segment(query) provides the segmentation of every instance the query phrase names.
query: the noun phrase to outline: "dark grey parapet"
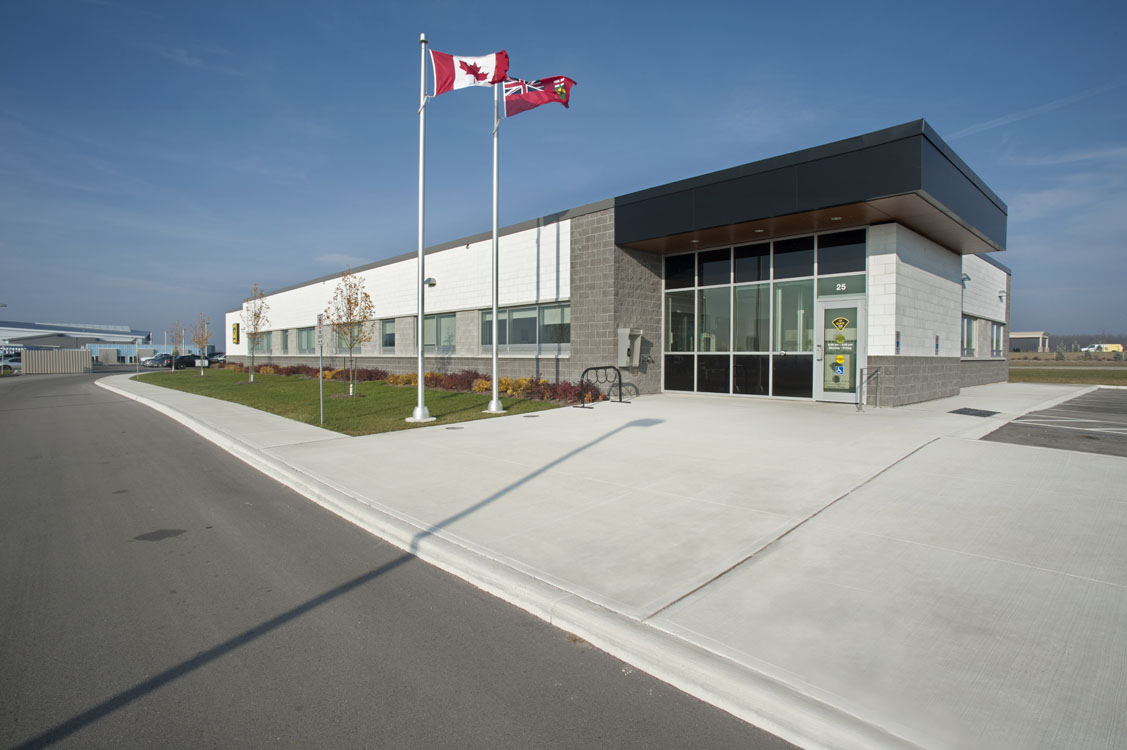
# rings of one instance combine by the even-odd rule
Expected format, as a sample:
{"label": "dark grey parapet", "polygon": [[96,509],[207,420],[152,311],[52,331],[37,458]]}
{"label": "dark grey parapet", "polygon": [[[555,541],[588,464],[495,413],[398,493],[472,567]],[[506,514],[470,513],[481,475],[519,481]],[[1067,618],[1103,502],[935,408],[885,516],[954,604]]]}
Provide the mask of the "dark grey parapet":
{"label": "dark grey parapet", "polygon": [[638,245],[656,239],[845,206],[857,207],[868,222],[897,221],[957,252],[981,252],[1006,249],[1007,207],[947,145],[923,119],[875,132],[620,196],[615,199],[615,244],[622,246]]}

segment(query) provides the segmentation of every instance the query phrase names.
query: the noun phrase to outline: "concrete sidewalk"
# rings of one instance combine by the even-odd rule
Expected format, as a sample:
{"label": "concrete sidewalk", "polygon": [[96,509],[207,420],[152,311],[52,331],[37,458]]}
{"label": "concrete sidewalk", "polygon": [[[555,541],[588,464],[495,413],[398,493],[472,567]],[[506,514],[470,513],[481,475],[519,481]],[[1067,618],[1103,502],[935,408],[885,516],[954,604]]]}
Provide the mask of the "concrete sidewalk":
{"label": "concrete sidewalk", "polygon": [[[351,438],[250,409],[113,376],[98,384],[159,409],[262,470],[350,520],[705,700],[805,747],[1116,748],[1127,745],[1127,566],[1127,459],[977,441],[1009,419],[1090,391],[1072,386],[1000,384],[965,389],[961,396],[914,406],[857,412],[852,406],[669,394],[616,403]],[[988,418],[949,414],[962,406],[1001,412]]]}

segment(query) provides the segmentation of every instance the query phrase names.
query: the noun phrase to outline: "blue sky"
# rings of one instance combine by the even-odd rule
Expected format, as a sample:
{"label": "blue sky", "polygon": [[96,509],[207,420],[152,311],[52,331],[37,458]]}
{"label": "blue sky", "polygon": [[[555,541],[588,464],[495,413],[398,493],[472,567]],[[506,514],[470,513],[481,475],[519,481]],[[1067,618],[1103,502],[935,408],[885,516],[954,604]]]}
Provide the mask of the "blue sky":
{"label": "blue sky", "polygon": [[[425,31],[434,49],[463,56],[508,50],[512,74],[531,79],[560,73],[577,80],[569,111],[552,104],[503,122],[501,134],[501,223],[513,223],[647,187],[924,118],[1009,206],[1009,251],[996,256],[1014,271],[1013,329],[1127,333],[1127,54],[1121,37],[1127,18],[1123,3],[683,2],[514,3],[89,0],[1,0],[0,5],[0,303],[0,319],[126,324],[156,333],[206,313],[218,334],[224,311],[237,307],[253,283],[273,289],[416,249],[419,33]],[[442,95],[428,106],[427,243],[431,244],[489,230],[492,92],[482,87]]]}

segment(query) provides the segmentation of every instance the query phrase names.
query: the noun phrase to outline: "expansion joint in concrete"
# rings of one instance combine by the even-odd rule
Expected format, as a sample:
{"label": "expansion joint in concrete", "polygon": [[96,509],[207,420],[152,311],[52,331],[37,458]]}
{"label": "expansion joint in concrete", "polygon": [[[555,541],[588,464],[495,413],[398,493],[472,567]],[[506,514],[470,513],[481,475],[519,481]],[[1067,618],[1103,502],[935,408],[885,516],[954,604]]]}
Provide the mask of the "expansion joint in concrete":
{"label": "expansion joint in concrete", "polygon": [[893,468],[925,448],[940,439],[936,437],[920,445],[880,471],[874,474],[817,510],[781,531],[735,563],[704,582],[670,601],[642,619],[642,623],[648,621],[695,594],[766,551],[837,503],[875,480]]}

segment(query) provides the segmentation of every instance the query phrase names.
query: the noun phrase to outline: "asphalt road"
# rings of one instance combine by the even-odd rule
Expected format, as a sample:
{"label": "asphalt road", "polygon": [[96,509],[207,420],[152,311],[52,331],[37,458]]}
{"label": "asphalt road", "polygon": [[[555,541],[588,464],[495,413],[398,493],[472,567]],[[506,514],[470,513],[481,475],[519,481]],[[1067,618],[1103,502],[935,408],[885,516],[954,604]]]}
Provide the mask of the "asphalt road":
{"label": "asphalt road", "polygon": [[983,438],[992,441],[1045,447],[1127,457],[1127,389],[1101,388],[1049,409],[1029,413],[1014,420]]}
{"label": "asphalt road", "polygon": [[650,677],[564,633],[374,538],[267,478],[156,412],[93,386],[96,376],[19,376],[0,380],[0,747],[608,748],[786,748],[791,746]]}

